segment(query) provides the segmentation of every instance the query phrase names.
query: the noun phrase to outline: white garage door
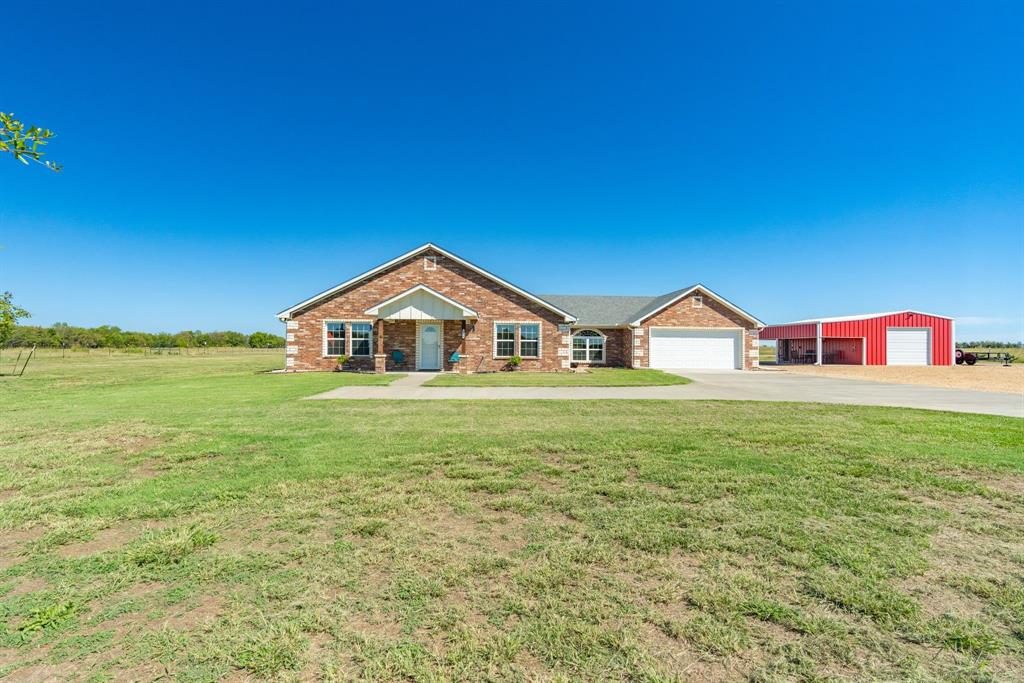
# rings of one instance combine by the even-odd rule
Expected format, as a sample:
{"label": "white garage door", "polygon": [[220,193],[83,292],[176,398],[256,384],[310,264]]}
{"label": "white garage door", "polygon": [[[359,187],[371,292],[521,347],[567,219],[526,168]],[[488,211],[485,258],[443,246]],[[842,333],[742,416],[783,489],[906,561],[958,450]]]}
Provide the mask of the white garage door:
{"label": "white garage door", "polygon": [[929,365],[930,357],[930,329],[901,328],[887,328],[886,351],[887,365]]}
{"label": "white garage door", "polygon": [[740,368],[741,330],[691,329],[661,329],[650,329],[650,368],[735,369]]}

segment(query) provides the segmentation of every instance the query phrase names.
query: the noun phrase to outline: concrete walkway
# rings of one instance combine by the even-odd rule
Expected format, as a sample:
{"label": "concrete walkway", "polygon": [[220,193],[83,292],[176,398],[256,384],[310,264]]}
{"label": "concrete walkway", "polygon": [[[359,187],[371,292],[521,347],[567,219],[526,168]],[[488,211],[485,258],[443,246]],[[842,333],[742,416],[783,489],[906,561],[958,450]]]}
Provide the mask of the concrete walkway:
{"label": "concrete walkway", "polygon": [[680,370],[675,372],[693,379],[692,384],[648,387],[423,387],[424,383],[438,373],[412,373],[384,387],[359,386],[341,387],[310,397],[316,399],[483,400],[543,399],[566,400],[591,399],[732,400],[787,401],[903,407],[1010,416],[1024,418],[1024,394],[973,391],[831,378],[766,371],[757,372]]}

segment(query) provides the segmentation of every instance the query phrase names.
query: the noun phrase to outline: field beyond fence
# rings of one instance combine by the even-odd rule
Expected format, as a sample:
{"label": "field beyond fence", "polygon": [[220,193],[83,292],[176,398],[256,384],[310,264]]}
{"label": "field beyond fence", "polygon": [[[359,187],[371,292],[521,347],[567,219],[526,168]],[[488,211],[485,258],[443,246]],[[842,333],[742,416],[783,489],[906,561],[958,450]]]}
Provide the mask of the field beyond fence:
{"label": "field beyond fence", "polygon": [[[83,348],[78,347],[65,349],[55,348],[36,348],[34,357],[61,358],[125,355],[165,355],[188,356],[236,354],[284,354],[284,348],[217,347],[169,347],[93,348]],[[30,349],[22,347],[9,347],[2,350],[2,358],[16,356],[19,351],[27,353]]]}
{"label": "field beyond fence", "polygon": [[33,353],[31,348],[17,347],[9,347],[0,350],[0,376],[21,375],[23,370],[26,376],[31,375],[33,370],[52,369],[66,363],[69,367],[84,362],[94,363],[105,359],[112,361],[162,357],[238,357],[271,359],[277,357],[281,358],[280,366],[283,367],[284,348],[216,347],[175,347],[89,348],[36,348]]}

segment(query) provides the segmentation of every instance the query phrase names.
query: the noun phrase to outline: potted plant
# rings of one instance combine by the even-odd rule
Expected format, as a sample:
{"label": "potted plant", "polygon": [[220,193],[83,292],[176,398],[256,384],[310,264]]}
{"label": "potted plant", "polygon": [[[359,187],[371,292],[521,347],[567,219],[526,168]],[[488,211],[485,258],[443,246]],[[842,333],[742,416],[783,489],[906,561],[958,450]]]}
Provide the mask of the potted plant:
{"label": "potted plant", "polygon": [[348,361],[349,359],[347,355],[341,355],[337,357],[337,363],[334,372],[340,372],[344,371],[344,366]]}
{"label": "potted plant", "polygon": [[509,370],[512,371],[518,370],[521,365],[522,361],[521,357],[518,355],[514,355],[509,358],[508,363]]}

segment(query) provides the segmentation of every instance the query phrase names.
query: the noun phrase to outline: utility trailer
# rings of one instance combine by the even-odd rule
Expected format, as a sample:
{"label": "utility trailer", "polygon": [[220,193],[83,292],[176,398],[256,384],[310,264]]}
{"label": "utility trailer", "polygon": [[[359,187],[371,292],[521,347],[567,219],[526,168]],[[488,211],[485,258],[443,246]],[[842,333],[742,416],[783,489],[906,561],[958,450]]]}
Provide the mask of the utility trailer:
{"label": "utility trailer", "polygon": [[1015,360],[1015,356],[1007,352],[998,352],[984,351],[968,352],[961,349],[956,349],[956,364],[965,364],[973,366],[978,360],[993,361],[997,361],[1002,362],[1003,366],[1009,366]]}

